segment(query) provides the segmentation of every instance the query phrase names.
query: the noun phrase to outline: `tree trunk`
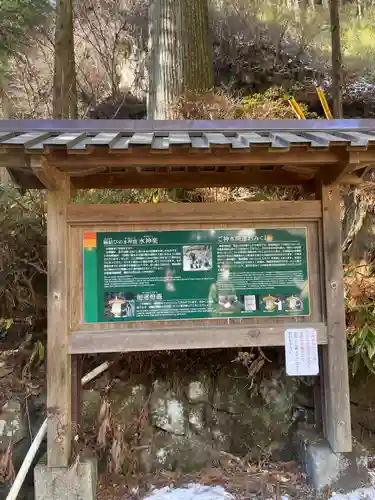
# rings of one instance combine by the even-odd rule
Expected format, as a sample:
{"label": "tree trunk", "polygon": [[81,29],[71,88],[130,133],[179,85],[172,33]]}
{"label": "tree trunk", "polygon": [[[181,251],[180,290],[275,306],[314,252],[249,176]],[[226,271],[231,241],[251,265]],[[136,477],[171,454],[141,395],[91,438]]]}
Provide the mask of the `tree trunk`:
{"label": "tree trunk", "polygon": [[[9,98],[8,94],[7,81],[5,76],[1,78],[0,97],[0,101],[1,119],[4,120],[12,119],[12,103]],[[4,185],[3,186],[12,184],[11,178],[9,174],[7,169],[3,167],[0,167],[0,185]]]}
{"label": "tree trunk", "polygon": [[182,50],[182,64],[183,82],[184,90],[200,93],[212,89],[213,85],[213,46],[210,39],[208,9],[208,4],[207,0],[181,0],[182,9],[181,16],[182,38],[181,44]]}
{"label": "tree trunk", "polygon": [[177,27],[180,4],[179,0],[150,0],[149,11],[149,89],[147,107],[149,119],[174,119],[172,108],[174,103],[180,95],[181,91],[181,71],[180,44],[178,33],[179,29]]}
{"label": "tree trunk", "polygon": [[200,93],[213,88],[213,70],[212,66],[213,54],[212,46],[209,35],[208,14],[208,7],[207,0],[150,0],[149,17],[149,78],[148,119],[176,119],[173,109],[173,105],[185,90]]}
{"label": "tree trunk", "polygon": [[373,254],[374,238],[371,221],[373,220],[373,216],[369,210],[369,202],[359,189],[351,189],[343,196],[344,206],[344,210],[342,224],[342,247],[344,263],[349,264],[349,263],[357,265],[362,264],[368,264]]}
{"label": "tree trunk", "polygon": [[53,117],[56,119],[73,119],[77,118],[77,103],[76,80],[73,27],[73,0],[57,0],[56,5],[55,49],[55,59],[53,89]]}
{"label": "tree trunk", "polygon": [[331,42],[332,46],[331,50],[332,66],[332,85],[333,107],[333,112],[334,118],[343,118],[342,91],[342,58],[341,47],[340,24],[340,17],[339,10],[340,0],[330,0],[330,11],[331,33]]}
{"label": "tree trunk", "polygon": [[362,19],[363,15],[363,11],[362,7],[361,0],[357,0],[356,2],[357,8],[357,17],[360,19]]}

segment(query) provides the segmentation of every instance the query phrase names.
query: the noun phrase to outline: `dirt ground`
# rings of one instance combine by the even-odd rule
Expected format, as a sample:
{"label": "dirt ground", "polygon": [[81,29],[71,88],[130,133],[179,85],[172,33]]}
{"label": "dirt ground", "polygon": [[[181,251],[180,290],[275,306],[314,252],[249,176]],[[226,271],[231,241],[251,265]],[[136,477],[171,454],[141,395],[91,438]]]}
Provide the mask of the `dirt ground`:
{"label": "dirt ground", "polygon": [[101,476],[97,498],[99,500],[141,500],[155,489],[167,486],[176,487],[197,483],[204,485],[219,485],[234,496],[236,500],[274,499],[279,500],[284,496],[308,500],[329,498],[330,492],[319,497],[307,487],[304,477],[299,472],[296,462],[288,462],[277,464],[270,464],[266,467],[249,466],[246,470],[241,466],[237,467],[229,464],[227,468],[209,468],[193,474],[182,474],[163,471],[157,474],[132,476],[127,478],[123,476]]}

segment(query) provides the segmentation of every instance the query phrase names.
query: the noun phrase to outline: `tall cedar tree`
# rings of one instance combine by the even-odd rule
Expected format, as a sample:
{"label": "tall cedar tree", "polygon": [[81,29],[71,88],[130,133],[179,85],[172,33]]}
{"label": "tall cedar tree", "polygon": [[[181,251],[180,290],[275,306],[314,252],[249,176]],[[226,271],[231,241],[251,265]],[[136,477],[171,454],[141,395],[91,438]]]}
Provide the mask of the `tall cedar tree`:
{"label": "tall cedar tree", "polygon": [[56,119],[73,119],[77,118],[77,102],[76,79],[73,26],[73,0],[57,0],[56,5],[55,49],[54,75],[53,90],[53,117]]}
{"label": "tall cedar tree", "polygon": [[213,86],[213,49],[209,31],[208,12],[208,5],[207,0],[150,0],[149,11],[149,75],[148,118],[153,119],[175,119],[173,105],[184,91],[200,92],[210,90]]}
{"label": "tall cedar tree", "polygon": [[333,112],[334,118],[343,118],[342,90],[342,56],[341,47],[340,24],[340,0],[330,0],[330,12],[331,34],[331,39],[332,77]]}

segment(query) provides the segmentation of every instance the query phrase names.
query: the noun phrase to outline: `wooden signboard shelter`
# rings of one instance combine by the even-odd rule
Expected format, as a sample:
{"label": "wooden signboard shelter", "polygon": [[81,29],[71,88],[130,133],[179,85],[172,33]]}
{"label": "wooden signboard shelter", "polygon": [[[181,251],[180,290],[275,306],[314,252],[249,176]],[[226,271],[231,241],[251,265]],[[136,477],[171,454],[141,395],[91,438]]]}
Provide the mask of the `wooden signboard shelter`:
{"label": "wooden signboard shelter", "polygon": [[[334,452],[350,452],[352,446],[341,251],[340,184],[359,185],[366,170],[375,158],[375,122],[367,120],[307,121],[99,121],[0,121],[0,168],[6,168],[15,182],[25,188],[48,190],[48,357],[47,381],[49,422],[48,437],[48,466],[65,467],[69,463],[72,437],[72,405],[77,410],[77,401],[71,398],[78,380],[76,358],[85,353],[262,346],[283,346],[285,329],[299,327],[314,327],[323,353],[321,370],[324,432]],[[252,251],[248,241],[260,235],[259,252],[265,251],[262,241],[273,242],[277,250],[277,239],[293,234],[301,236],[301,245],[293,248],[303,267],[295,271],[299,277],[308,272],[308,303],[293,296],[287,298],[288,307],[300,308],[301,314],[283,313],[281,297],[262,297],[263,314],[251,316],[257,308],[255,295],[244,296],[246,314],[227,314],[238,300],[228,293],[221,304],[223,311],[209,316],[202,301],[196,300],[189,310],[188,299],[175,302],[179,306],[160,314],[160,279],[155,277],[155,293],[132,295],[110,295],[106,304],[112,321],[107,321],[104,305],[90,310],[90,292],[102,293],[95,276],[83,270],[83,257],[92,258],[104,259],[105,281],[116,284],[116,265],[123,254],[122,266],[132,266],[130,256],[142,255],[148,263],[177,258],[175,248],[167,243],[192,234],[215,235],[212,245],[183,246],[190,276],[201,266],[213,273],[212,249],[222,254],[232,240],[243,249],[243,267],[250,258],[259,259],[259,253]],[[116,188],[192,188],[253,185],[262,186],[302,186],[310,196],[310,201],[279,201],[222,203],[169,203],[133,205],[89,205],[71,202],[76,189]],[[154,246],[137,254],[125,245],[148,241]],[[158,233],[170,250],[166,254],[155,245]],[[139,306],[141,320],[132,320],[135,300]],[[278,256],[267,254],[271,263]],[[103,281],[103,273],[96,278]]]}

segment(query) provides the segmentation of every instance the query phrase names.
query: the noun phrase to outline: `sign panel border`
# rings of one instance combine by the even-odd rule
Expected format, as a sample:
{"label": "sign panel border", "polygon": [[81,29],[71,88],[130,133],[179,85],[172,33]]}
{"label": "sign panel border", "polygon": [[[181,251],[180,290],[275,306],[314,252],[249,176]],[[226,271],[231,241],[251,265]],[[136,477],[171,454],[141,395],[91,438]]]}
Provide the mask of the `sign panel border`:
{"label": "sign panel border", "polygon": [[[98,261],[97,246],[97,237],[98,233],[110,233],[123,234],[123,233],[135,235],[143,233],[188,233],[209,231],[211,228],[193,227],[184,228],[182,227],[173,227],[178,224],[169,223],[167,229],[157,227],[131,228],[121,226],[112,231],[102,228],[89,231],[84,231],[83,257],[83,281],[82,285],[83,297],[83,324],[88,325],[95,323],[99,323],[104,325],[113,323],[113,320],[106,321],[99,313],[99,308],[95,312],[90,305],[98,291],[98,277],[92,276],[94,273],[87,272],[87,266],[96,266]],[[228,227],[213,225],[212,230],[223,232],[250,231],[254,229],[257,231],[303,230],[305,236],[304,240],[306,244],[304,248],[306,260],[304,270],[306,272],[307,286],[307,309],[304,307],[305,312],[301,314],[277,314],[245,315],[227,315],[221,314],[212,317],[206,316],[198,317],[177,318],[164,317],[159,318],[151,317],[146,319],[141,317],[139,320],[127,320],[126,324],[130,326],[132,324],[166,321],[172,323],[176,321],[182,322],[194,320],[199,321],[206,321],[212,319],[248,319],[252,318],[266,320],[280,318],[307,318],[311,316],[311,302],[309,248],[309,239],[310,235],[308,226],[304,224],[266,224],[257,223],[252,227],[249,223],[249,227],[228,225]],[[124,321],[122,318],[116,321]]]}

